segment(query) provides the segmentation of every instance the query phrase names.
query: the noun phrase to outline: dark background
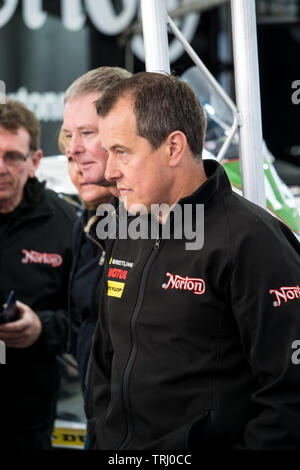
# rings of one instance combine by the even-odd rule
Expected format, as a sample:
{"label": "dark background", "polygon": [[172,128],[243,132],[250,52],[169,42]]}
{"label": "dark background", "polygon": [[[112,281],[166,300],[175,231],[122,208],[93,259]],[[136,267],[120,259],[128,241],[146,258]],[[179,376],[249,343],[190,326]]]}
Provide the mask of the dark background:
{"label": "dark background", "polygon": [[[63,93],[73,80],[90,69],[103,65],[118,66],[130,68],[133,73],[146,69],[144,63],[132,55],[128,60],[128,42],[131,37],[130,30],[116,36],[108,36],[101,33],[96,29],[88,18],[84,27],[79,31],[68,31],[63,27],[60,15],[61,2],[57,0],[43,0],[43,10],[48,12],[48,18],[44,26],[37,30],[31,30],[25,25],[22,15],[22,0],[11,20],[0,29],[0,79],[6,83],[6,90],[8,94],[17,92],[21,87],[25,87],[29,93],[36,92],[40,93],[49,92]],[[299,0],[274,1],[257,1],[258,37],[263,133],[268,146],[275,156],[300,166],[300,106],[292,103],[292,82],[300,79],[300,41]],[[202,12],[198,28],[191,45],[217,79],[226,84],[227,91],[234,97],[233,67],[231,51],[222,52],[224,37],[230,42],[230,14],[227,5]],[[42,125],[42,145],[45,156],[58,154],[57,139],[61,121],[52,116],[52,120],[44,121],[40,115]],[[181,75],[192,63],[185,52],[171,67],[176,74]],[[122,0],[110,0],[117,13],[122,7]],[[31,104],[31,108],[37,111],[34,99]],[[0,9],[5,3],[0,0]]]}

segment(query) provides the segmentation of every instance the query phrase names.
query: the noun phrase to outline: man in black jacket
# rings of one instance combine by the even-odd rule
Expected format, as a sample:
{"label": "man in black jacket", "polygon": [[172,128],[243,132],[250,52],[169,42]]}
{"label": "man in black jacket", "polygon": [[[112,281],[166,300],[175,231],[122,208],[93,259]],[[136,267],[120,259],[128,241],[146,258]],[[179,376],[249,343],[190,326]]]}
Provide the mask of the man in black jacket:
{"label": "man in black jacket", "polygon": [[73,225],[76,216],[70,206],[36,179],[35,173],[42,155],[40,148],[40,125],[33,113],[20,103],[8,100],[6,104],[0,106],[0,271],[1,278],[0,289],[0,303],[2,307],[10,291],[15,291],[20,319],[14,322],[0,325],[0,339],[6,343],[6,365],[0,366],[1,384],[0,390],[1,402],[1,431],[0,448],[5,449],[49,449],[51,445],[51,435],[55,414],[59,377],[56,355],[65,352],[68,326],[67,311],[67,290],[71,261],[71,238]]}
{"label": "man in black jacket", "polygon": [[[92,338],[98,314],[98,308],[105,251],[105,245],[99,241],[95,231],[99,218],[96,214],[96,210],[99,205],[111,200],[114,186],[104,180],[104,173],[107,156],[103,150],[99,139],[98,120],[95,103],[104,92],[115,84],[132,75],[124,69],[117,67],[107,67],[103,66],[89,71],[75,80],[66,91],[65,98],[64,121],[60,137],[60,143],[62,150],[68,156],[68,167],[71,178],[78,191],[86,209],[74,226],[73,237],[73,263],[69,286],[69,304],[72,327],[71,349],[77,360],[79,375],[84,398],[85,411],[88,418],[92,414],[91,406],[89,382],[90,376],[89,369]],[[102,183],[96,185],[90,184],[93,180]]]}
{"label": "man in black jacket", "polygon": [[[97,324],[93,350],[94,396],[94,419],[89,422],[92,449],[205,450],[209,448],[272,449],[300,449],[300,367],[295,360],[294,349],[300,338],[300,249],[299,242],[285,225],[261,208],[234,193],[224,170],[216,161],[201,159],[205,130],[205,115],[191,87],[176,77],[144,72],[125,80],[104,95],[97,103],[101,141],[108,157],[105,175],[107,180],[116,183],[124,208],[120,207],[119,224],[107,216],[111,241],[107,251],[101,316]],[[105,223],[100,223],[97,232],[98,236],[105,236]]]}

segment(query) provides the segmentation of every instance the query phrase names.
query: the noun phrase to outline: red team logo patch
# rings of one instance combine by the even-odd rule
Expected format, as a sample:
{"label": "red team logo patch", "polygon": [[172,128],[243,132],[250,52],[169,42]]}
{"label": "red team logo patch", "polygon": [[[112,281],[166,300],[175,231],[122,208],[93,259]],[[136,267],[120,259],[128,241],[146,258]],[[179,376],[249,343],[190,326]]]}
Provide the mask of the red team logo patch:
{"label": "red team logo patch", "polygon": [[175,275],[167,272],[166,274],[169,278],[167,284],[163,284],[162,286],[166,291],[168,288],[173,289],[185,290],[193,292],[193,294],[202,295],[205,291],[205,283],[203,279],[199,278],[191,278],[187,276],[183,277],[177,274]]}
{"label": "red team logo patch", "polygon": [[269,290],[269,294],[274,294],[276,297],[276,301],[273,302],[273,305],[277,307],[278,305],[278,308],[281,304],[283,300],[285,304],[288,300],[294,300],[295,298],[300,299],[300,289],[299,284],[298,286],[292,287],[281,287],[278,291],[277,289],[273,289]]}
{"label": "red team logo patch", "polygon": [[23,264],[33,263],[50,265],[55,268],[60,266],[62,264],[63,260],[62,256],[58,254],[54,254],[42,252],[38,252],[33,250],[22,249],[22,253],[24,254],[24,258],[21,260]]}
{"label": "red team logo patch", "polygon": [[118,279],[125,280],[127,276],[128,272],[129,271],[117,268],[111,268],[110,266],[108,273],[108,277],[116,278]]}

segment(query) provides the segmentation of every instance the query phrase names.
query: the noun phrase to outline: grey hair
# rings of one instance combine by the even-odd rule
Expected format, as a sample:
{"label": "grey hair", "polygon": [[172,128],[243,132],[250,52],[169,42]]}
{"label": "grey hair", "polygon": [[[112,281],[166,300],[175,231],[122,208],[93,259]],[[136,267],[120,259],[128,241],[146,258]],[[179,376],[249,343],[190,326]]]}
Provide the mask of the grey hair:
{"label": "grey hair", "polygon": [[77,98],[93,92],[104,92],[115,85],[125,78],[129,78],[132,74],[126,70],[122,68],[118,67],[113,67],[103,66],[96,69],[91,70],[85,74],[79,77],[70,85],[65,94],[64,101],[65,104],[75,98]]}

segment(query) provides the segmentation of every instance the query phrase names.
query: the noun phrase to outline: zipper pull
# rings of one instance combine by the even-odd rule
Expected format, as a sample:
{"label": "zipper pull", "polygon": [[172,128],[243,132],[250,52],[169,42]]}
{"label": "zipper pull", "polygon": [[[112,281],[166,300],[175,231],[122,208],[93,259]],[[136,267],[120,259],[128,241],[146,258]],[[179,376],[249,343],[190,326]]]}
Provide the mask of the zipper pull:
{"label": "zipper pull", "polygon": [[103,251],[100,259],[98,264],[101,266],[104,264],[105,260],[105,251]]}
{"label": "zipper pull", "polygon": [[159,236],[156,240],[154,247],[154,249],[158,249],[160,245],[160,238]]}

